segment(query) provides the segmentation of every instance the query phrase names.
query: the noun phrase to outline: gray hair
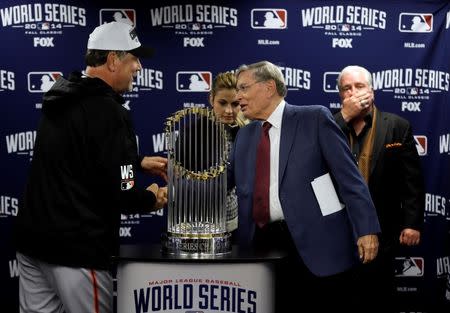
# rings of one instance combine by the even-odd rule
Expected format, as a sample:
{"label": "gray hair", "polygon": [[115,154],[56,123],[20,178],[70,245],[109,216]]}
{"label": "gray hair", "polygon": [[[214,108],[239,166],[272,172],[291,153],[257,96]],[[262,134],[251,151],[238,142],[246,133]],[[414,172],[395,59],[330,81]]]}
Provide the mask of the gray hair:
{"label": "gray hair", "polygon": [[355,65],[349,65],[351,66],[346,66],[346,67],[342,69],[338,76],[337,81],[338,89],[341,90],[341,79],[343,74],[350,72],[355,72],[353,71],[361,72],[363,73],[369,86],[369,87],[373,89],[373,85],[372,76],[370,72],[366,69],[363,67]]}
{"label": "gray hair", "polygon": [[86,65],[94,67],[100,66],[106,63],[107,57],[110,52],[112,52],[116,54],[119,58],[119,59],[123,59],[127,53],[126,51],[112,51],[104,50],[88,49],[85,55],[85,61]]}
{"label": "gray hair", "polygon": [[237,79],[241,73],[245,71],[250,70],[254,78],[258,81],[263,81],[274,80],[276,85],[276,89],[279,96],[285,97],[287,93],[287,88],[285,84],[283,75],[281,71],[277,66],[270,62],[266,61],[262,61],[248,65],[242,65],[237,69],[236,74]]}

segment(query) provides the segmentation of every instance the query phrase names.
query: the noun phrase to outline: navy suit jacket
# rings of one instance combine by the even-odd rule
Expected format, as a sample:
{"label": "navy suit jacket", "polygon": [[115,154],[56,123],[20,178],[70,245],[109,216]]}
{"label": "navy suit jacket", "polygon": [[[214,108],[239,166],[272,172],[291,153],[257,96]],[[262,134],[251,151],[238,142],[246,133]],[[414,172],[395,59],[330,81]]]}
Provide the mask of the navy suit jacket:
{"label": "navy suit jacket", "polygon": [[[359,236],[381,232],[376,212],[367,187],[359,172],[344,136],[327,108],[320,106],[297,106],[286,104],[283,114],[279,156],[279,197],[286,222],[302,260],[312,273],[318,276],[327,276],[342,272],[353,266],[358,260],[356,241]],[[231,154],[228,174],[229,184],[236,185],[239,205],[239,222],[238,235],[240,244],[251,243],[255,227],[252,217],[253,192],[256,152],[261,130],[261,123],[256,121],[239,130]],[[347,207],[330,215],[323,216],[310,183],[316,178],[330,172],[340,200]]]}

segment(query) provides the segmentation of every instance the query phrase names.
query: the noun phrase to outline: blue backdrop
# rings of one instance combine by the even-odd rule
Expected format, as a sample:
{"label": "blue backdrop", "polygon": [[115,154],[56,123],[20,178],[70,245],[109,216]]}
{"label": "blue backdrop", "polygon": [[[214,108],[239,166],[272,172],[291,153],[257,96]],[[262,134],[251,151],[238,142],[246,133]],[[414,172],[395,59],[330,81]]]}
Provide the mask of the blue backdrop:
{"label": "blue backdrop", "polygon": [[[373,75],[377,106],[382,110],[395,113],[411,121],[426,177],[425,227],[422,244],[417,247],[404,249],[397,259],[400,266],[407,257],[416,268],[413,274],[399,270],[397,284],[401,312],[429,312],[433,305],[450,305],[450,286],[446,296],[446,282],[450,269],[449,249],[450,169],[450,4],[448,0],[309,1],[153,1],[148,3],[108,1],[18,1],[2,0],[0,4],[0,140],[0,205],[0,305],[3,312],[18,312],[17,267],[14,248],[11,243],[12,226],[21,204],[20,200],[32,154],[43,94],[60,75],[67,76],[71,71],[84,69],[84,56],[88,35],[99,24],[115,20],[121,20],[135,25],[141,41],[155,47],[155,58],[142,60],[143,70],[136,81],[133,92],[126,95],[127,105],[134,119],[141,154],[165,154],[164,119],[181,108],[195,106],[208,106],[207,97],[212,78],[219,72],[236,69],[239,65],[266,59],[280,66],[289,89],[286,101],[297,104],[320,104],[334,111],[340,107],[335,78],[345,65],[355,64],[365,66]],[[166,226],[164,210],[148,215],[122,215],[121,235],[123,243],[158,242]],[[190,90],[188,81],[193,74],[207,85],[206,90]],[[146,185],[152,180],[141,176],[139,184]]]}

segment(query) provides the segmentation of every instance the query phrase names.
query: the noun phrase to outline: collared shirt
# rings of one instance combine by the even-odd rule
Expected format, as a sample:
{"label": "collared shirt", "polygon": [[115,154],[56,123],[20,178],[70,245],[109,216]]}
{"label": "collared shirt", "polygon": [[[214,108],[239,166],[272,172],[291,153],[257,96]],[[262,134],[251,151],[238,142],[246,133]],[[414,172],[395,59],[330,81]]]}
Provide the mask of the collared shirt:
{"label": "collared shirt", "polygon": [[285,102],[283,99],[267,120],[272,126],[269,131],[270,143],[270,193],[269,197],[270,205],[270,222],[272,222],[284,219],[284,216],[279,198],[279,160],[280,142],[282,122],[283,113],[285,106]]}
{"label": "collared shirt", "polygon": [[354,129],[351,124],[352,123],[348,123],[347,125],[349,129],[349,134],[352,138],[353,143],[351,147],[350,147],[353,155],[356,161],[358,161],[360,155],[366,138],[369,130],[372,126],[372,121],[373,113],[371,112],[364,117],[365,125],[361,131],[359,135],[357,135]]}

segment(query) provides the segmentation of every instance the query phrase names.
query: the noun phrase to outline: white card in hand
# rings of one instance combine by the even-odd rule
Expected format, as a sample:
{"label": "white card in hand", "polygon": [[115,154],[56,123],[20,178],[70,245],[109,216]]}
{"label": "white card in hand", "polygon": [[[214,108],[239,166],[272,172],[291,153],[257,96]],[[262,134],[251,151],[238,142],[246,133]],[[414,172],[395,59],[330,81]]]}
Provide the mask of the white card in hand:
{"label": "white card in hand", "polygon": [[327,173],[314,179],[311,183],[314,192],[323,216],[325,216],[342,210],[345,206],[340,203],[335,189],[329,173]]}

